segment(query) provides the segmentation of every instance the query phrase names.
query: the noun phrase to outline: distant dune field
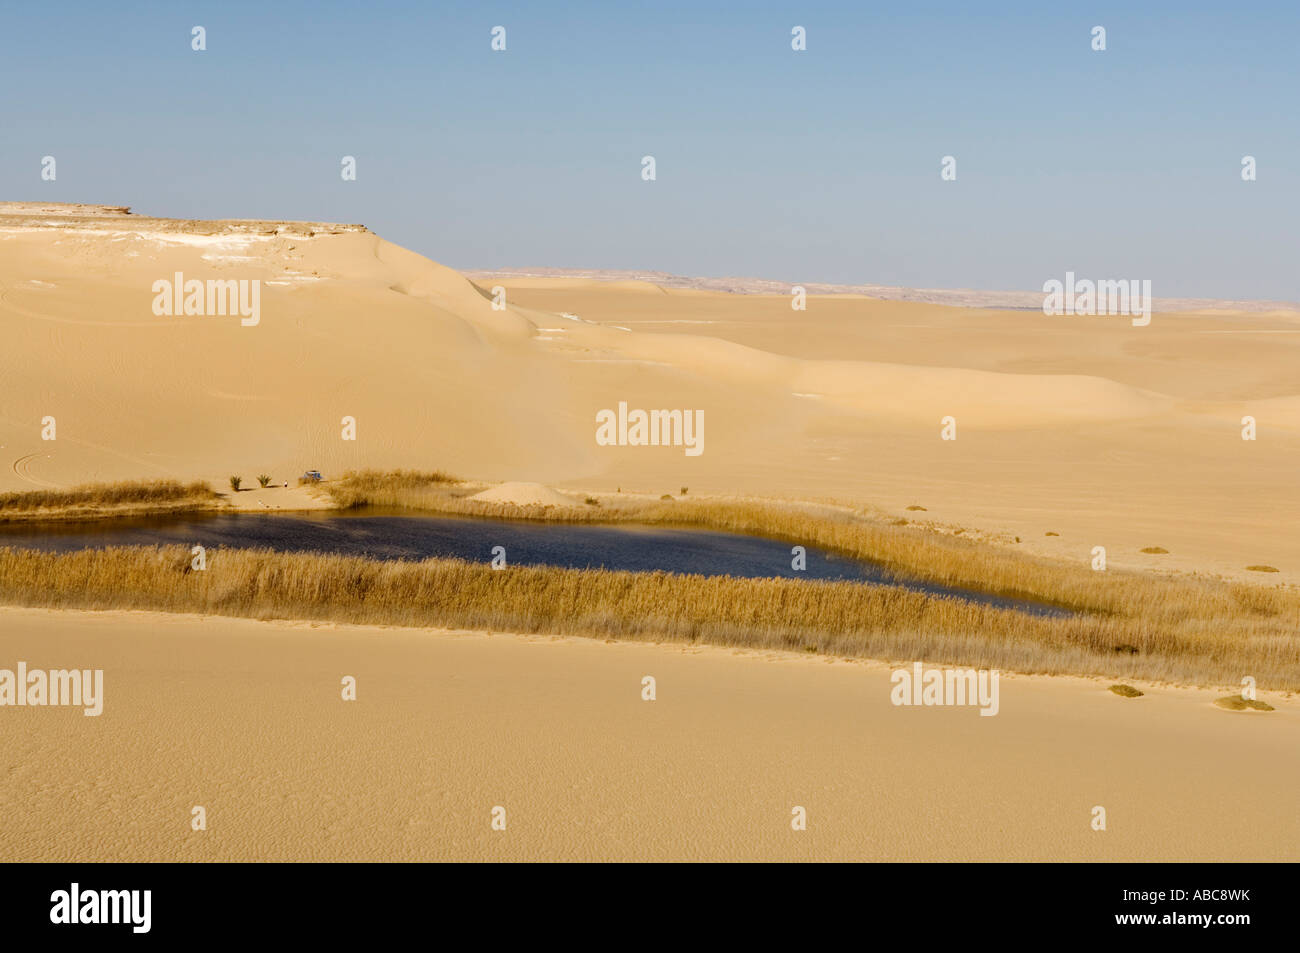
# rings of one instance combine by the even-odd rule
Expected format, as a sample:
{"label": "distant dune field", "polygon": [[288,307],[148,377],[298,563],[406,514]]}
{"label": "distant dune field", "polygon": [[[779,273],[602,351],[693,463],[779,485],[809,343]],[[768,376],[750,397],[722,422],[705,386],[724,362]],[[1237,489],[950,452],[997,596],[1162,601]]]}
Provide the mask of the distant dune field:
{"label": "distant dune field", "polygon": [[[806,311],[792,311],[788,296],[664,289],[645,282],[480,276],[476,283],[356,226],[158,220],[95,207],[0,205],[0,491],[66,487],[84,481],[151,478],[204,479],[221,488],[233,471],[290,480],[307,468],[434,467],[475,479],[541,482],[576,489],[719,493],[836,501],[973,533],[1044,555],[1083,562],[1101,544],[1114,566],[1215,572],[1261,581],[1247,566],[1273,566],[1264,582],[1300,582],[1300,377],[1300,321],[1293,312],[1157,313],[1148,327],[1135,328],[1123,317],[1062,317],[840,295],[811,296]],[[692,457],[673,447],[605,447],[595,444],[596,414],[622,401],[633,407],[701,409],[707,422],[704,453]],[[261,280],[260,322],[244,327],[238,317],[154,315],[152,284],[180,272],[185,278]],[[339,439],[344,416],[357,420],[357,441]],[[939,439],[945,416],[956,418],[958,440]],[[1241,419],[1257,420],[1258,440],[1241,440]],[[57,420],[57,441],[40,439],[46,416]],[[506,310],[494,310],[490,288],[504,286]]]}

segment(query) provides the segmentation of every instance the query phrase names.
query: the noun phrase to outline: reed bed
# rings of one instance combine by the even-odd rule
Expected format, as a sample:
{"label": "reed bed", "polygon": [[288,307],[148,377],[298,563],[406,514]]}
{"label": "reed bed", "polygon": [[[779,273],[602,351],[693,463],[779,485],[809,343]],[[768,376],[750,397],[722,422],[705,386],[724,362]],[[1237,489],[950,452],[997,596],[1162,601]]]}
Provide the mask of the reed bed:
{"label": "reed bed", "polygon": [[1093,571],[1087,559],[1074,563],[1041,558],[973,540],[908,525],[898,525],[837,508],[781,502],[675,498],[672,502],[605,495],[598,506],[524,507],[468,499],[481,485],[457,483],[442,475],[423,483],[387,481],[383,472],[367,471],[364,475],[346,474],[339,488],[330,487],[337,501],[345,494],[350,506],[378,505],[455,515],[585,523],[632,523],[706,529],[760,536],[822,549],[878,565],[900,581],[913,581],[966,589],[1083,612],[1146,620],[1152,624],[1183,624],[1195,620],[1290,619],[1300,637],[1300,592],[1293,587],[1235,583],[1212,576],[1155,574],[1119,570]]}
{"label": "reed bed", "polygon": [[[456,483],[455,478],[440,471],[395,470],[387,471],[366,470],[347,472],[341,480],[325,486],[335,504],[342,509],[375,505],[405,506],[409,503],[396,502],[399,498],[409,500],[415,495],[433,486]],[[388,505],[381,501],[382,497],[390,497],[395,501]]]}
{"label": "reed bed", "polygon": [[[384,624],[486,629],[690,642],[999,668],[1027,672],[1087,674],[1233,686],[1247,673],[1269,689],[1300,690],[1300,589],[1251,585],[1205,576],[1091,570],[1088,564],[1053,561],[912,525],[898,525],[832,506],[740,500],[651,498],[608,494],[566,507],[522,507],[470,499],[484,484],[464,483],[438,471],[360,471],[326,486],[338,507],[391,506],[426,512],[514,519],[690,527],[770,537],[876,563],[898,579],[933,583],[1068,608],[1073,616],[1049,618],[901,589],[842,582],[692,576],[513,566],[503,570],[452,560],[387,562],[339,556],[228,549],[210,552],[206,571],[193,572],[185,548],[125,548],[57,554],[0,548],[0,601],[24,605],[100,609],[122,608]],[[0,520],[98,517],[209,508],[221,500],[206,484],[153,481],[0,495]]]}
{"label": "reed bed", "polygon": [[455,560],[392,562],[319,554],[279,554],[266,550],[220,549],[209,551],[205,571],[193,571],[187,547],[117,547],[61,554],[0,548],[0,602],[62,608],[160,610],[250,617],[325,620],[363,624],[444,627],[682,642],[993,668],[1023,672],[1089,674],[1235,687],[1243,674],[1254,675],[1262,688],[1300,690],[1300,646],[1293,617],[1272,614],[1193,618],[1156,625],[1140,617],[1097,614],[1047,618],[904,590],[842,582],[687,576],[516,566],[501,570]]}
{"label": "reed bed", "polygon": [[64,490],[58,489],[0,493],[0,522],[77,520],[111,518],[127,515],[174,513],[213,508],[220,504],[221,497],[205,482],[184,483],[174,480],[153,480],[87,484]]}

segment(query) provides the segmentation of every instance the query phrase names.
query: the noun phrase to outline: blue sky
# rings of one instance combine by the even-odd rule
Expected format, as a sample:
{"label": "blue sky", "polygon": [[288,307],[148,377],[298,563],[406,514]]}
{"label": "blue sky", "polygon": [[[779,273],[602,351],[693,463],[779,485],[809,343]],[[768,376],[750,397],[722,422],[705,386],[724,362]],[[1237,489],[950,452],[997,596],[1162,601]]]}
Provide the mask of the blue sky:
{"label": "blue sky", "polygon": [[[1300,299],[1300,3],[1266,1],[1243,7],[1195,2],[637,3],[227,2],[6,4],[0,16],[0,198],[128,204],[141,213],[180,217],[281,218],[361,222],[392,240],[455,267],[527,266],[654,269],[689,275],[745,275],[785,280],[1031,290],[1071,269],[1084,278],[1151,278],[1156,296]],[[508,51],[490,51],[490,29],[506,26]],[[1258,181],[1241,181],[1242,156],[1256,156]],[[942,156],[957,157],[957,181],[940,180]],[[808,51],[791,51],[790,29],[807,28]],[[343,155],[357,157],[357,181],[339,178]],[[207,28],[207,51],[189,48],[193,25]],[[39,179],[44,154],[57,159],[57,181]],[[641,181],[643,155],[656,156],[657,181]],[[1107,28],[1106,52],[1089,47],[1094,24]]]}

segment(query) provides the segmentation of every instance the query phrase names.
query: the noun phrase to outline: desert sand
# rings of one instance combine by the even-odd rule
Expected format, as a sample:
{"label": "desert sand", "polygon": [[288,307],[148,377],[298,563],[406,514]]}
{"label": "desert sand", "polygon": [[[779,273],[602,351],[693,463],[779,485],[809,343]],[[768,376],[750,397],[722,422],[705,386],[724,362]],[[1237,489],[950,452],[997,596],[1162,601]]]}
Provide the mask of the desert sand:
{"label": "desert sand", "polygon": [[[563,490],[737,494],[839,502],[916,520],[908,505],[925,506],[924,520],[1063,559],[1087,560],[1093,546],[1105,545],[1112,566],[1216,572],[1264,582],[1300,582],[1300,496],[1300,321],[1295,312],[1157,312],[1149,327],[1134,328],[1125,317],[1065,317],[843,295],[810,296],[807,311],[792,311],[788,296],[666,289],[647,282],[562,278],[466,278],[357,226],[264,222],[179,222],[125,214],[118,208],[0,205],[0,387],[0,491],[163,476],[206,479],[223,491],[231,473],[292,481],[306,468],[433,467],[480,481],[544,482]],[[705,452],[692,458],[676,447],[601,447],[594,442],[595,414],[621,401],[633,407],[702,409],[708,422]],[[260,323],[246,328],[236,316],[154,316],[152,283],[178,272],[188,278],[262,280]],[[268,508],[310,498],[281,490],[260,497]],[[1258,420],[1258,441],[1240,439],[1245,414]],[[958,440],[940,440],[941,418],[957,419]],[[40,439],[45,416],[57,420],[57,441]],[[356,418],[357,440],[341,440],[342,419]],[[506,310],[492,308],[492,287],[506,288]],[[1248,565],[1271,565],[1280,573],[1246,572]],[[261,507],[246,491],[238,505]]]}
{"label": "desert sand", "polygon": [[[1292,310],[1157,311],[1148,328],[1118,317],[1065,317],[848,294],[813,295],[799,312],[785,294],[740,294],[593,278],[465,276],[387,242],[360,225],[155,220],[105,206],[0,206],[0,491],[144,477],[245,481],[229,502],[245,510],[328,506],[319,488],[295,485],[304,469],[419,467],[502,484],[483,498],[563,505],[592,492],[758,496],[843,504],[1074,561],[1105,545],[1115,566],[1213,572],[1269,584],[1300,582],[1300,320]],[[1227,691],[1147,686],[1143,698],[1122,699],[1091,679],[1004,677],[1000,713],[892,707],[887,664],[686,647],[137,613],[0,609],[0,666],[104,668],[107,699],[98,719],[65,709],[7,708],[0,715],[0,860],[311,859],[1300,859],[1296,699],[1266,695],[1276,712],[1225,712],[1211,703]],[[699,457],[675,447],[597,446],[596,414],[618,406],[704,410],[707,442]],[[260,319],[251,327],[232,315],[155,316],[153,284],[183,277],[261,281]],[[192,806],[207,808],[208,831],[190,831]],[[343,675],[359,680],[355,703],[339,698]],[[1258,441],[1241,440],[1242,416],[1257,418]],[[940,440],[941,418],[956,417],[958,440]],[[790,830],[794,805],[808,810],[808,830]],[[1107,831],[1090,829],[1093,806],[1107,808]],[[507,830],[491,831],[490,810],[506,807]],[[644,675],[658,679],[655,702],[640,699]],[[45,417],[57,420],[57,439],[42,440]],[[290,487],[256,487],[259,472]]]}
{"label": "desert sand", "polygon": [[[1300,860],[1300,701],[1267,694],[1277,711],[1233,713],[1212,706],[1218,691],[1146,687],[1143,698],[1120,699],[1102,682],[1071,678],[1003,677],[999,714],[981,718],[976,709],[894,707],[887,665],[704,648],[118,612],[95,613],[1,609],[0,660],[50,668],[77,666],[104,669],[104,712],[97,719],[67,708],[11,708],[1,712],[0,860],[456,859],[1019,860]],[[191,831],[192,807],[206,809],[207,831]],[[1091,830],[1093,807],[1107,809],[1107,831]],[[356,677],[357,700],[341,700],[344,675]],[[807,830],[791,830],[793,807],[807,810]],[[656,678],[656,700],[642,701],[642,678]],[[506,830],[491,830],[491,811],[505,808]]]}
{"label": "desert sand", "polygon": [[572,507],[583,503],[580,499],[568,496],[541,484],[520,482],[507,482],[472,495],[469,499],[485,502],[507,503],[523,507],[540,506]]}

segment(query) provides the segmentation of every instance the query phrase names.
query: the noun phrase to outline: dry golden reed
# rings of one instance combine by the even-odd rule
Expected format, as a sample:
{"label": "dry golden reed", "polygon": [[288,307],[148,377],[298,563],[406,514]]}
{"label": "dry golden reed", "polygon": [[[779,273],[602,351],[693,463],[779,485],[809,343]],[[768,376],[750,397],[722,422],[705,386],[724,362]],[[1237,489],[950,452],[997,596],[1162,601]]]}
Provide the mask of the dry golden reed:
{"label": "dry golden reed", "polygon": [[[887,523],[836,507],[751,501],[656,499],[608,494],[560,507],[520,506],[469,499],[482,485],[461,483],[441,472],[363,471],[326,486],[338,507],[393,506],[423,511],[488,517],[695,527],[775,538],[875,563],[897,579],[932,583],[1068,608],[1074,616],[1049,618],[901,589],[844,582],[687,576],[514,566],[502,571],[458,561],[384,562],[351,557],[228,549],[212,551],[206,572],[191,572],[186,549],[119,548],[57,555],[0,548],[0,601],[52,607],[152,609],[274,618],[325,619],[361,623],[477,628],[788,649],[840,656],[925,661],[1031,672],[1091,674],[1235,686],[1248,673],[1263,687],[1300,690],[1300,590],[1229,582],[1216,577],[1091,570],[1088,564],[1053,561],[913,526]],[[133,505],[152,512],[215,506],[220,498],[204,483],[155,482],[0,496],[0,511],[23,515],[93,511],[110,517]]]}
{"label": "dry golden reed", "polygon": [[455,560],[388,562],[333,555],[275,553],[264,550],[218,549],[209,551],[206,571],[192,571],[186,547],[125,547],[57,554],[0,548],[0,601],[20,605],[94,609],[141,609],[254,617],[329,620],[354,623],[463,628],[691,642],[894,660],[915,660],[1029,672],[1091,674],[1235,686],[1244,672],[1255,676],[1262,687],[1292,690],[1300,686],[1300,641],[1295,637],[1294,620],[1265,615],[1224,620],[1198,618],[1152,625],[1144,619],[1098,614],[1052,619],[894,588],[839,582],[692,576],[515,566],[502,570]]}
{"label": "dry golden reed", "polygon": [[830,551],[878,565],[900,581],[924,582],[1046,604],[1072,610],[1142,619],[1155,623],[1266,617],[1300,622],[1300,592],[1291,587],[1233,583],[1213,576],[1167,575],[1119,570],[1093,571],[1087,559],[1071,563],[1037,557],[966,538],[871,519],[840,508],[779,502],[696,499],[666,502],[605,494],[597,507],[576,502],[573,507],[516,506],[468,499],[480,486],[463,489],[441,473],[421,484],[406,475],[401,484],[386,481],[384,472],[365,471],[364,482],[351,473],[329,491],[352,506],[377,505],[456,515],[570,522],[633,523],[706,529],[765,537]]}
{"label": "dry golden reed", "polygon": [[420,490],[439,484],[454,483],[455,479],[447,474],[437,471],[393,470],[389,471],[365,470],[347,472],[341,480],[327,485],[331,497],[340,508],[380,505],[373,500],[376,495],[390,493],[394,494]]}
{"label": "dry golden reed", "polygon": [[221,497],[205,482],[182,483],[175,480],[153,480],[87,484],[64,490],[54,489],[4,493],[0,495],[0,522],[97,519],[145,513],[174,513],[216,507]]}

